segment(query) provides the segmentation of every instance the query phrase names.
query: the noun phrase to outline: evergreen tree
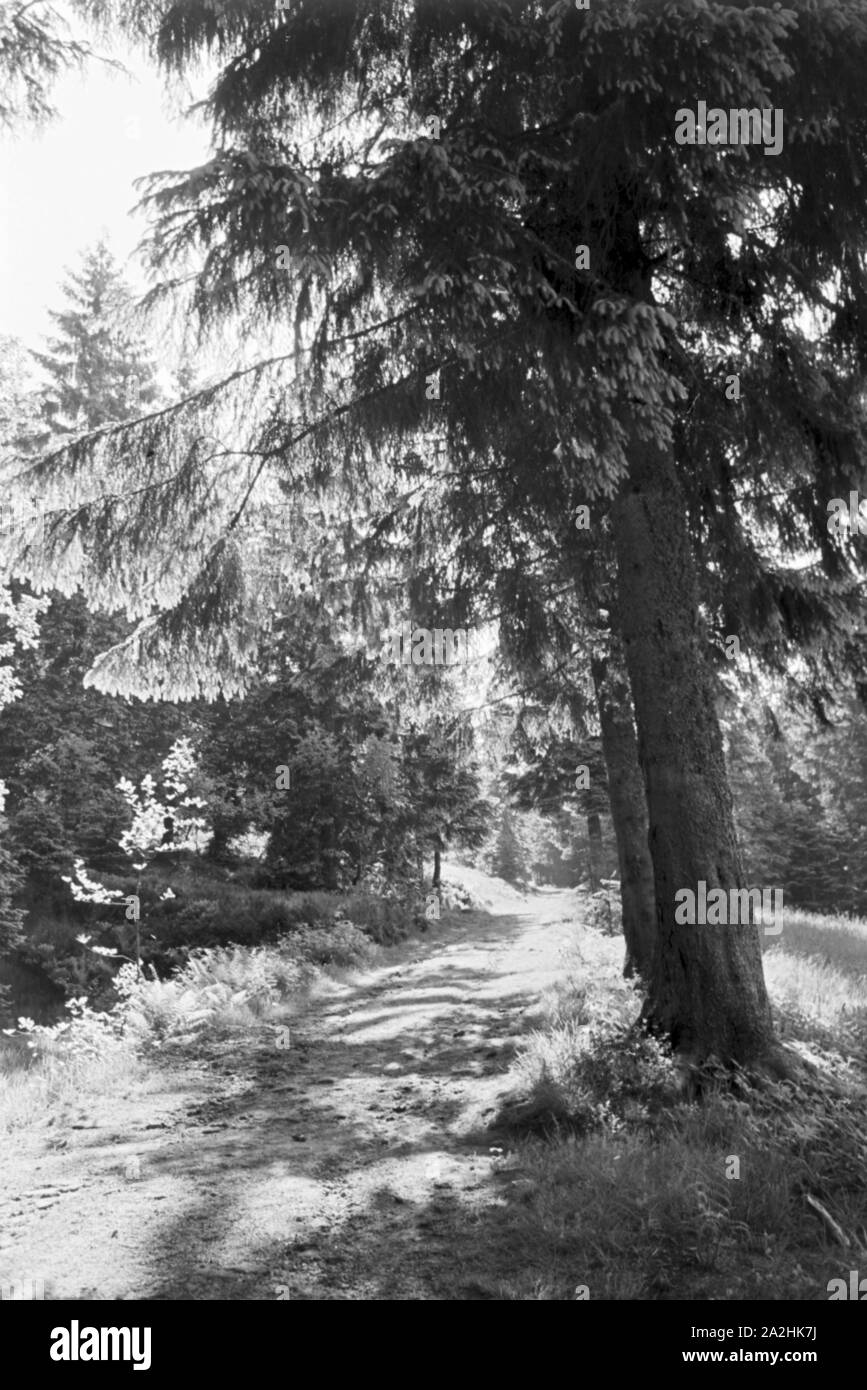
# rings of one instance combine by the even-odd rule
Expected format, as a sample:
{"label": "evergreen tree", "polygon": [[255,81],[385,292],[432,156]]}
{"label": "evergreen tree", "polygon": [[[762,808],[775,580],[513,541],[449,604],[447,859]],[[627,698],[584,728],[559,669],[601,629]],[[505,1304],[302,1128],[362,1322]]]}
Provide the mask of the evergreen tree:
{"label": "evergreen tree", "polygon": [[491,807],[480,797],[478,778],[474,768],[457,757],[454,745],[445,733],[442,720],[434,718],[424,730],[410,729],[402,737],[402,770],[407,809],[420,857],[426,850],[433,853],[432,887],[439,888],[441,880],[441,855],[451,843],[466,848],[477,848],[485,838]]}
{"label": "evergreen tree", "polygon": [[90,51],[87,45],[63,33],[63,22],[58,12],[49,5],[35,5],[24,0],[4,0],[0,7],[0,127],[12,129],[25,122],[43,123],[55,115],[50,102],[51,86],[62,71],[83,61]]}
{"label": "evergreen tree", "polygon": [[525,851],[516,832],[510,810],[505,804],[501,812],[499,825],[491,859],[491,873],[516,886],[523,886],[527,875],[527,867]]}
{"label": "evergreen tree", "polygon": [[[755,558],[768,534],[789,557],[816,545],[829,581],[859,578],[851,538],[829,538],[825,502],[864,481],[864,417],[857,389],[867,356],[867,284],[859,250],[867,190],[859,168],[865,121],[863,13],[851,0],[711,7],[699,0],[673,7],[623,0],[578,12],[571,2],[453,5],[361,3],[338,8],[325,24],[316,0],[301,0],[277,20],[271,7],[189,12],[179,26],[176,7],[137,0],[120,13],[129,29],[153,34],[163,62],[180,68],[214,46],[224,65],[209,102],[222,148],[206,168],[154,188],[163,220],[155,253],[167,262],[204,239],[209,254],[192,299],[204,326],[232,308],[290,323],[298,334],[289,411],[279,356],[232,374],[225,391],[261,405],[230,446],[250,459],[253,479],[271,464],[312,485],[343,461],[361,489],[370,456],[396,471],[405,443],[437,431],[448,452],[447,524],[457,578],[471,573],[479,535],[568,514],[588,496],[607,499],[617,560],[618,608],[647,795],[660,937],[645,1016],[686,1054],[778,1065],[757,934],[740,928],[682,928],[675,920],[675,892],[700,879],[725,891],[743,882],[701,613],[692,512],[700,514],[714,562],[744,571],[743,594],[774,612],[784,643],[830,596],[782,574],[771,584]],[[117,567],[119,595],[134,608],[136,567],[151,563],[155,534],[187,571],[158,594],[165,613],[148,630],[147,658],[176,671],[222,663],[225,682],[243,679],[256,618],[244,598],[241,557],[232,535],[250,489],[210,513],[211,529],[190,526],[180,497],[197,517],[215,485],[213,455],[201,447],[203,412],[215,389],[110,441],[114,463],[133,474],[152,455],[141,489],[143,522]],[[734,91],[742,107],[782,109],[787,133],[780,150],[677,143],[674,99]],[[103,443],[82,442],[45,466],[44,479],[87,465]],[[313,114],[314,138],[302,149],[286,134]],[[799,326],[810,309],[821,326],[809,340]],[[864,675],[857,633],[846,658]],[[731,395],[732,373],[751,388]]]}
{"label": "evergreen tree", "polygon": [[7,847],[8,841],[7,835],[8,825],[0,803],[0,958],[20,943],[22,936],[21,930],[25,912],[15,906],[13,898],[22,885],[23,877],[18,862]]}
{"label": "evergreen tree", "polygon": [[[38,639],[16,662],[21,699],[0,714],[0,773],[9,788],[9,835],[28,874],[30,895],[51,894],[58,874],[68,872],[76,854],[99,867],[118,867],[117,841],[127,815],[116,785],[120,775],[142,776],[185,728],[183,715],[139,707],[135,710],[83,685],[84,677],[101,649],[123,638],[131,626],[123,617],[99,618],[89,614],[81,596],[52,595]],[[134,418],[157,398],[154,370],[146,349],[129,327],[133,299],[107,248],[101,243],[83,256],[81,270],[71,278],[68,308],[52,315],[60,331],[43,354],[27,354],[11,339],[5,340],[0,358],[0,402],[8,452],[34,456],[73,429],[83,430]],[[20,545],[33,535],[11,513],[17,525],[5,535],[9,544]],[[39,386],[34,360],[46,371],[52,386]],[[42,501],[35,489],[28,500],[31,513]],[[20,583],[11,592],[26,599]]]}
{"label": "evergreen tree", "polygon": [[[46,602],[32,597],[17,598],[7,586],[0,586],[0,622],[3,640],[0,645],[3,663],[0,667],[0,718],[5,709],[20,698],[21,688],[12,659],[36,644],[38,635],[38,623]],[[7,790],[5,782],[0,777],[0,958],[19,944],[24,914],[14,901],[23,879],[18,861],[9,846],[8,823],[4,813]],[[7,991],[5,986],[0,988],[0,1004]]]}
{"label": "evergreen tree", "polygon": [[867,720],[863,706],[854,700],[850,700],[840,724],[816,742],[811,760],[814,773],[820,769],[823,783],[823,804],[836,844],[839,848],[839,871],[832,889],[834,906],[867,917]]}
{"label": "evergreen tree", "polygon": [[0,452],[0,460],[5,466],[14,456],[16,442],[33,433],[37,422],[37,383],[32,356],[19,340],[9,335],[0,335]]}
{"label": "evergreen tree", "polygon": [[41,404],[48,439],[71,432],[81,432],[141,416],[158,398],[154,367],[141,336],[133,330],[134,300],[108,246],[102,240],[83,254],[79,270],[71,273],[64,289],[69,301],[67,308],[49,313],[59,332],[49,341],[47,351],[32,354],[50,379]]}

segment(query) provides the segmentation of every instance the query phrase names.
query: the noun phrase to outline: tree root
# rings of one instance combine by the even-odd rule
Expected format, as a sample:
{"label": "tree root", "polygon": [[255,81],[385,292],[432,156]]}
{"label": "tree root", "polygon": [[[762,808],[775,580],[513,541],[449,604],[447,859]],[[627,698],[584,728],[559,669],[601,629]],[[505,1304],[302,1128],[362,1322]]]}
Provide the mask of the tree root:
{"label": "tree root", "polygon": [[685,1099],[696,1100],[721,1090],[727,1090],[747,1096],[754,1091],[766,1093],[783,1084],[793,1087],[805,1099],[816,1092],[826,1096],[832,1094],[845,1098],[855,1095],[858,1089],[819,1068],[783,1044],[775,1043],[747,1065],[730,1060],[724,1063],[714,1056],[703,1058],[684,1052],[675,1052],[675,1066],[679,1076],[680,1089]]}

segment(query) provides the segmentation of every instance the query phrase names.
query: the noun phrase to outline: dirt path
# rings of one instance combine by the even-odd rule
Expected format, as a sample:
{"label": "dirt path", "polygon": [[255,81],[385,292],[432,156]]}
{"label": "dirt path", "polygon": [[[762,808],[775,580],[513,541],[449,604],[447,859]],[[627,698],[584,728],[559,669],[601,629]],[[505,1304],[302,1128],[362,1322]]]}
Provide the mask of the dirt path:
{"label": "dirt path", "polygon": [[487,1127],[510,1083],[507,1074],[517,1041],[538,1019],[540,994],[561,972],[564,949],[575,936],[576,896],[566,891],[519,896],[501,892],[490,917],[474,913],[451,917],[424,937],[383,953],[380,966],[349,981],[326,981],[290,1029],[290,1047],[278,1047],[272,1028],[149,1069],[144,1084],[17,1141],[14,1154],[4,1154],[0,1203],[0,1269],[4,1279],[43,1279],[47,1298],[86,1296],[107,1299],[468,1299],[497,1297],[497,1280],[519,1256],[504,1219],[522,1181],[520,1170],[491,1154],[498,1138]]}

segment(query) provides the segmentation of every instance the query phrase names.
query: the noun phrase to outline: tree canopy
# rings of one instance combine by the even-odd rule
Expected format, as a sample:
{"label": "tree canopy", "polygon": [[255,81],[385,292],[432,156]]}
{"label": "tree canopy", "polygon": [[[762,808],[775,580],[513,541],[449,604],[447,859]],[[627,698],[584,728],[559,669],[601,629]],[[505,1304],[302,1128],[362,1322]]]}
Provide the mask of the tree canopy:
{"label": "tree canopy", "polygon": [[[621,0],[579,11],[571,2],[390,0],[219,8],[89,0],[83,8],[148,39],[166,72],[181,72],[207,53],[221,65],[209,99],[216,153],[198,170],[152,178],[146,200],[157,218],[150,253],[165,295],[177,295],[196,257],[204,257],[188,301],[203,333],[228,320],[251,339],[268,325],[276,344],[170,408],[78,440],[23,470],[19,485],[40,485],[57,514],[43,555],[23,547],[17,570],[38,582],[106,588],[140,627],[92,672],[103,688],[167,694],[235,693],[249,682],[267,609],[249,575],[257,547],[241,545],[242,527],[275,486],[363,517],[342,527],[342,558],[324,527],[290,552],[292,563],[343,588],[345,617],[374,644],[393,615],[380,586],[368,601],[370,568],[400,542],[423,554],[426,533],[449,537],[434,583],[414,565],[404,603],[460,620],[477,589],[541,526],[560,544],[579,505],[611,520],[617,600],[647,791],[663,948],[650,1011],[682,1043],[744,1057],[767,1049],[771,1026],[754,938],[676,933],[674,886],[703,876],[724,887],[742,882],[701,605],[715,578],[722,623],[762,644],[770,660],[804,647],[818,701],[828,672],[845,670],[864,688],[863,568],[854,534],[830,532],[826,504],[865,482],[863,374],[867,349],[864,175],[866,13],[856,0],[767,5]],[[781,147],[676,140],[682,108],[704,101],[783,113]],[[509,603],[518,612],[529,575],[516,570]],[[115,537],[111,547],[70,545],[84,534]],[[132,519],[119,525],[118,495],[137,504]]]}

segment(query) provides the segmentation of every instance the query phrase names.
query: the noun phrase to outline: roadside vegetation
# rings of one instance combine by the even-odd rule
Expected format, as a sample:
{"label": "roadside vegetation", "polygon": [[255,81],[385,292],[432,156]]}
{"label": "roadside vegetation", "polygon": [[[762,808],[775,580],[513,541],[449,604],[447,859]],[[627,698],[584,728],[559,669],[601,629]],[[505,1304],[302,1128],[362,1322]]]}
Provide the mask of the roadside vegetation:
{"label": "roadside vegetation", "polygon": [[506,1163],[521,1169],[527,1180],[523,1199],[507,1212],[514,1249],[526,1252],[517,1274],[498,1282],[497,1298],[561,1300],[574,1297],[575,1270],[581,1268],[591,1299],[827,1299],[828,1280],[847,1276],[867,1254],[867,1075],[863,1045],[867,1015],[867,920],[796,912],[786,915],[783,934],[765,950],[765,970],[779,1034],[815,1068],[815,1085],[753,1085],[707,1066],[700,1098],[685,1093],[678,1067],[667,1048],[633,1031],[637,994],[621,975],[621,941],[592,928],[581,932],[565,979],[548,998],[546,1025],[530,1037],[518,1060],[516,1093],[500,1117]]}

